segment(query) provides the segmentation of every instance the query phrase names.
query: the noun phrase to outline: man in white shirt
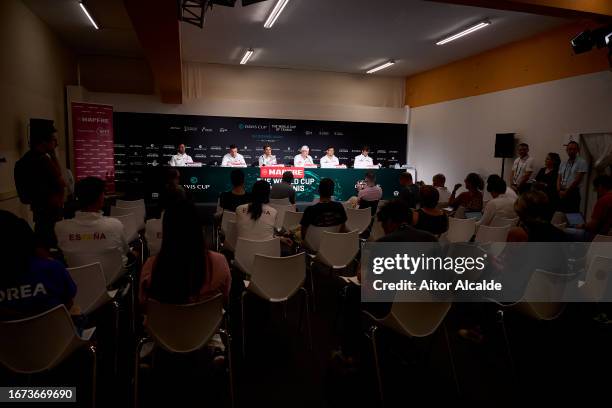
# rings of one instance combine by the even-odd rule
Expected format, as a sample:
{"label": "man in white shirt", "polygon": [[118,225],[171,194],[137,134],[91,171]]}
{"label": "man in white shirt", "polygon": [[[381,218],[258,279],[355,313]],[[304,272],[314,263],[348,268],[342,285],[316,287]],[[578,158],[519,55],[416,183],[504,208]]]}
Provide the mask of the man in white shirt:
{"label": "man in white shirt", "polygon": [[79,181],[76,186],[76,194],[80,209],[75,215],[75,219],[65,219],[56,224],[55,231],[58,241],[58,245],[61,250],[66,252],[89,253],[105,252],[110,249],[115,249],[120,252],[126,262],[129,249],[122,224],[118,219],[103,216],[102,211],[104,204],[104,194],[105,182],[101,179],[94,177],[88,177]]}
{"label": "man in white shirt", "polygon": [[277,163],[276,157],[272,154],[272,149],[270,145],[265,145],[263,149],[263,153],[259,158],[259,166],[265,166],[276,165]]}
{"label": "man in white shirt", "polygon": [[519,157],[514,161],[512,169],[512,182],[511,186],[514,191],[519,192],[521,189],[530,178],[533,172],[533,159],[528,155],[529,151],[529,146],[525,143],[519,143],[518,150]]}
{"label": "man in white shirt", "polygon": [[439,194],[439,203],[448,203],[448,200],[451,194],[445,185],[446,179],[444,175],[440,173],[433,176],[432,181],[434,187],[438,190]]}
{"label": "man in white shirt", "polygon": [[570,141],[566,146],[566,152],[568,156],[568,160],[560,164],[557,186],[560,199],[559,210],[568,213],[580,212],[580,205],[581,199],[580,188],[585,175],[588,171],[588,164],[583,158],[579,157],[579,144],[574,141]]}
{"label": "man in white shirt", "polygon": [[373,166],[373,160],[369,155],[369,148],[368,146],[364,146],[361,151],[361,154],[355,157],[354,160],[354,168],[368,168],[372,166]]}
{"label": "man in white shirt", "polygon": [[169,165],[175,167],[183,167],[187,165],[188,164],[193,163],[193,161],[191,157],[185,153],[185,145],[183,144],[179,144],[178,148],[178,152],[176,155],[172,156],[169,162]]}
{"label": "man in white shirt", "polygon": [[326,155],[321,158],[320,160],[320,164],[321,168],[334,168],[339,165],[339,161],[338,159],[334,154],[335,152],[334,147],[329,146],[326,151]]}
{"label": "man in white shirt", "polygon": [[505,194],[507,187],[506,183],[499,175],[490,175],[487,181],[487,190],[493,198],[486,204],[482,217],[477,224],[482,225],[489,226],[495,217],[510,219],[517,217],[516,213],[514,209],[514,206],[516,199]]}
{"label": "man in white shirt", "polygon": [[312,158],[309,154],[309,147],[305,145],[303,146],[302,146],[300,150],[300,154],[295,156],[294,159],[294,166],[297,167],[303,167],[306,165],[313,165],[314,163]]}
{"label": "man in white shirt", "polygon": [[229,148],[229,152],[222,158],[222,162],[221,167],[246,167],[246,163],[243,156],[239,153],[236,145],[232,144]]}

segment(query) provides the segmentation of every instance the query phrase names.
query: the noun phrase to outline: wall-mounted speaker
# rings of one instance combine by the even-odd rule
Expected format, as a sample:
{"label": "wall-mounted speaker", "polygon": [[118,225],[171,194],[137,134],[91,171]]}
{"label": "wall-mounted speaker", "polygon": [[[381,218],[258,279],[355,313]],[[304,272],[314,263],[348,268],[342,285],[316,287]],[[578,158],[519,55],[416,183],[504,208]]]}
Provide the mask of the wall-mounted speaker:
{"label": "wall-mounted speaker", "polygon": [[495,145],[495,152],[494,157],[499,158],[510,158],[514,157],[514,152],[515,148],[514,145],[514,141],[515,133],[500,133],[496,134]]}

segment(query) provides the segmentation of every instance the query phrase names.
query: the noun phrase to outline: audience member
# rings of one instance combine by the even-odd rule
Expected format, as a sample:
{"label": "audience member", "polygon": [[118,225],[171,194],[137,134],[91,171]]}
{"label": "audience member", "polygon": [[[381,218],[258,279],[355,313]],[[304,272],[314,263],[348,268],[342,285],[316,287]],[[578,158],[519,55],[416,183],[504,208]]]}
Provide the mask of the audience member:
{"label": "audience member", "polygon": [[401,188],[399,192],[398,198],[403,201],[407,203],[410,208],[416,208],[419,202],[419,187],[415,184],[411,173],[405,172],[400,174],[399,181]]}
{"label": "audience member", "polygon": [[438,240],[433,234],[416,228],[411,225],[413,221],[413,210],[409,207],[405,201],[401,200],[392,200],[386,203],[380,210],[377,215],[377,219],[381,224],[386,235],[381,238],[376,242],[437,242]]}
{"label": "audience member", "polygon": [[434,187],[438,190],[439,194],[439,202],[443,203],[447,203],[451,193],[450,192],[445,185],[446,178],[443,174],[439,173],[434,175],[432,181]]}
{"label": "audience member", "polygon": [[580,227],[585,229],[591,238],[597,234],[606,235],[612,234],[612,176],[608,175],[601,175],[594,178],[593,185],[598,197],[598,199],[593,209],[590,220],[584,225]]}
{"label": "audience member", "polygon": [[519,157],[514,161],[511,174],[512,178],[512,182],[511,187],[515,192],[520,193],[524,191],[529,180],[533,172],[533,159],[529,155],[529,146],[525,143],[520,143],[518,146],[518,153]]}
{"label": "audience member", "polygon": [[232,187],[231,191],[221,193],[219,205],[223,209],[228,211],[235,212],[238,206],[247,203],[251,201],[251,195],[244,189],[245,179],[245,173],[240,169],[235,169],[231,171],[230,176]]}
{"label": "audience member", "polygon": [[94,177],[88,177],[79,181],[76,186],[76,196],[80,211],[75,212],[75,218],[60,221],[55,227],[59,247],[63,252],[98,253],[105,252],[110,249],[115,249],[121,253],[126,261],[129,248],[127,243],[123,225],[118,219],[104,216],[102,210],[105,200],[104,196],[105,182],[101,179]]}
{"label": "audience member", "polygon": [[521,195],[514,205],[515,211],[519,217],[519,226],[513,228],[509,231],[508,238],[508,242],[566,242],[566,235],[559,229],[552,225],[550,221],[553,213],[548,197],[544,192],[535,190],[526,192]]}
{"label": "audience member", "polygon": [[486,204],[482,217],[477,224],[482,225],[489,226],[496,217],[508,219],[516,218],[516,213],[514,209],[514,205],[516,198],[507,196],[506,192],[507,188],[506,183],[499,175],[490,175],[487,180],[487,190],[493,198]]}
{"label": "audience member", "polygon": [[64,193],[66,185],[61,168],[55,153],[58,143],[56,131],[51,121],[32,119],[30,130],[30,149],[15,165],[14,173],[16,186],[21,203],[29,204],[33,214],[34,228],[38,246],[53,248],[57,246],[54,231],[55,223],[62,219],[64,198]]}
{"label": "audience member", "polygon": [[0,210],[0,229],[6,237],[10,237],[0,247],[0,257],[3,263],[0,279],[0,320],[7,320],[19,319],[39,314],[63,303],[70,312],[77,313],[72,304],[77,288],[65,267],[57,261],[42,257],[37,255],[34,234],[26,221],[9,212]]}
{"label": "audience member", "polygon": [[291,204],[295,204],[295,191],[292,185],[294,177],[292,171],[284,171],[281,182],[273,184],[271,188],[270,198],[275,199],[279,199],[288,198]]}
{"label": "audience member", "polygon": [[449,198],[449,206],[450,206],[456,209],[463,206],[467,211],[474,212],[482,211],[483,205],[483,195],[482,190],[484,186],[484,180],[476,173],[469,173],[464,181],[467,191],[463,192],[457,196],[456,195],[457,190],[462,186],[460,183],[455,185],[450,197]]}
{"label": "audience member", "polygon": [[335,185],[332,179],[328,178],[323,178],[320,182],[318,191],[319,191],[320,198],[318,203],[308,207],[305,210],[300,223],[301,227],[301,236],[305,238],[309,226],[312,225],[320,227],[324,227],[340,225],[342,230],[346,230],[345,223],[347,219],[346,211],[341,203],[332,201]]}
{"label": "audience member", "polygon": [[550,202],[553,208],[557,208],[558,201],[559,197],[557,189],[557,183],[559,172],[559,168],[561,161],[560,157],[557,153],[551,152],[547,154],[545,161],[544,167],[539,170],[535,178],[536,182],[534,187],[543,191],[547,194]]}
{"label": "audience member", "polygon": [[206,249],[203,228],[194,204],[184,200],[175,203],[166,210],[163,217],[163,231],[161,248],[159,254],[148,259],[142,269],[140,279],[139,300],[141,305],[145,306],[148,298],[152,298],[164,303],[183,304],[197,302],[221,292],[226,303],[228,302],[231,283],[230,270],[226,259],[223,255]]}
{"label": "audience member", "polygon": [[376,175],[372,172],[368,172],[365,176],[366,183],[364,187],[359,190],[358,194],[359,204],[359,208],[371,208],[372,214],[373,216],[375,214],[378,203],[382,197],[383,193],[382,188],[376,184]]}
{"label": "audience member", "polygon": [[236,208],[236,217],[237,237],[255,240],[263,240],[272,239],[274,236],[277,213],[276,209],[268,205],[270,193],[270,185],[266,180],[261,180],[254,183],[251,195],[252,201],[248,204],[242,204]]}
{"label": "audience member", "polygon": [[186,193],[183,187],[180,183],[180,172],[176,168],[172,168],[167,170],[166,175],[166,180],[163,191],[161,193],[159,202],[160,212],[164,210],[173,203],[177,201],[184,200],[186,197]]}
{"label": "audience member", "polygon": [[557,186],[560,199],[559,206],[559,210],[563,212],[570,213],[580,212],[580,206],[581,198],[580,189],[582,181],[588,170],[588,166],[585,160],[578,156],[579,152],[579,144],[574,141],[570,141],[566,146],[566,152],[568,156],[568,160],[564,162],[560,165]]}
{"label": "audience member", "polygon": [[437,208],[439,197],[439,190],[433,186],[429,186],[425,185],[420,190],[421,206],[418,210],[413,212],[412,224],[415,228],[429,232],[434,235],[439,236],[447,231],[449,226],[448,216],[441,210]]}

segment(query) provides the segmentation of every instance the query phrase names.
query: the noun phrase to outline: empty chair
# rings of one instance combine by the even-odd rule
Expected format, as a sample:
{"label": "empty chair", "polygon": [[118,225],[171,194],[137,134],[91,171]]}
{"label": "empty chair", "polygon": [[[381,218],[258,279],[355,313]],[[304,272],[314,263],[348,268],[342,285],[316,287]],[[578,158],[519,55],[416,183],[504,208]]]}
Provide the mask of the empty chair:
{"label": "empty chair", "polygon": [[476,219],[465,219],[450,217],[449,220],[449,228],[446,234],[446,239],[450,242],[468,242],[474,234],[476,225]]}
{"label": "empty chair", "polygon": [[146,221],[145,228],[145,240],[146,240],[149,252],[149,256],[153,256],[158,254],[161,247],[162,237],[162,219],[150,219]]}
{"label": "empty chair", "polygon": [[508,233],[510,229],[510,226],[498,227],[494,227],[490,226],[480,225],[476,233],[475,242],[481,243],[494,242],[506,242]]}
{"label": "empty chair", "polygon": [[236,245],[234,264],[238,269],[247,274],[250,275],[252,271],[254,258],[256,254],[279,257],[281,252],[280,245],[280,239],[277,237],[272,239],[260,241],[242,238],[238,238]]}
{"label": "empty chair", "polygon": [[319,248],[314,259],[334,269],[343,269],[350,265],[354,260],[359,251],[359,235],[357,230],[345,233],[338,233],[327,231],[322,232]]}
{"label": "empty chair", "polygon": [[103,251],[93,253],[73,251],[64,251],[64,255],[66,259],[68,266],[72,268],[99,262],[105,278],[107,287],[111,285],[121,277],[125,271],[122,256],[118,249],[108,249]]}
{"label": "empty chair", "polygon": [[315,252],[319,249],[321,237],[322,233],[326,231],[331,232],[339,232],[341,226],[339,225],[327,227],[320,227],[309,225],[305,237],[303,237],[304,241],[304,245],[309,249]]}
{"label": "empty chair", "polygon": [[95,311],[102,306],[112,301],[119,290],[107,290],[106,278],[103,271],[100,262],[89,264],[67,269],[70,274],[78,289],[75,297],[74,302],[83,314],[87,315]]}
{"label": "empty chair", "polygon": [[[278,257],[256,254],[254,258],[251,276],[245,291],[241,297],[243,355],[245,352],[245,346],[246,342],[244,297],[247,293],[251,293],[271,303],[285,303],[299,291],[302,291],[304,295],[304,301],[302,310],[305,314],[308,333],[308,346],[312,349],[312,342],[309,311],[308,306],[308,295],[303,286],[305,279],[305,253],[302,253],[286,257]],[[300,323],[302,320],[302,316],[300,316]]]}
{"label": "empty chair", "polygon": [[145,221],[144,214],[143,210],[139,207],[126,208],[124,207],[111,206],[110,211],[110,217],[123,216],[130,216],[134,218],[134,222],[137,232],[145,228]]}
{"label": "empty chair", "polygon": [[50,370],[57,366],[79,348],[87,347],[92,357],[92,406],[95,406],[96,374],[97,364],[95,347],[90,341],[96,328],[87,329],[79,336],[68,311],[64,305],[59,305],[49,310],[36,316],[18,320],[0,322],[0,353],[0,363],[15,373],[24,374],[35,374]]}
{"label": "empty chair", "polygon": [[304,213],[293,211],[285,211],[283,218],[282,224],[282,228],[287,231],[295,230],[300,224],[303,214]]}
{"label": "empty chair", "polygon": [[[130,243],[137,240],[139,237],[138,233],[139,229],[138,221],[135,217],[134,213],[130,213],[121,215],[117,215],[116,211],[122,211],[125,209],[120,209],[114,206],[111,210],[111,217],[117,219],[121,222],[124,227],[124,232],[126,241]],[[114,215],[113,212],[113,208],[116,209]]]}
{"label": "empty chair", "polygon": [[492,227],[511,227],[517,225],[519,219],[518,217],[514,218],[507,218],[496,216],[495,216],[491,222],[489,226]]}
{"label": "empty chair", "polygon": [[295,205],[285,205],[269,204],[271,207],[277,210],[277,215],[275,223],[275,228],[277,229],[282,229],[285,213],[288,211],[295,211]]}
{"label": "empty chair", "polygon": [[269,205],[273,206],[277,205],[280,206],[284,206],[291,205],[289,198],[276,199],[270,198],[269,201]]}
{"label": "empty chair", "polygon": [[573,276],[574,275],[560,274],[551,272],[540,269],[536,269],[531,276],[528,283],[523,296],[522,301],[518,303],[516,307],[519,311],[528,316],[538,320],[553,320],[560,316],[565,308],[564,295]]}
{"label": "empty chair", "polygon": [[363,233],[369,226],[372,220],[372,216],[370,208],[356,209],[346,208],[347,219],[346,224],[347,229],[351,231],[353,230],[357,230],[359,234]]}
{"label": "empty chair", "polygon": [[149,336],[141,339],[138,344],[135,357],[134,399],[136,408],[139,402],[139,377],[141,348],[147,343],[151,342],[168,352],[176,354],[184,354],[199,350],[208,344],[215,334],[219,333],[225,337],[226,353],[229,372],[230,397],[233,405],[233,373],[231,359],[231,340],[228,332],[225,328],[226,324],[223,312],[222,294],[218,294],[212,297],[197,303],[183,305],[165,304],[149,299],[147,305],[147,317],[146,330]]}

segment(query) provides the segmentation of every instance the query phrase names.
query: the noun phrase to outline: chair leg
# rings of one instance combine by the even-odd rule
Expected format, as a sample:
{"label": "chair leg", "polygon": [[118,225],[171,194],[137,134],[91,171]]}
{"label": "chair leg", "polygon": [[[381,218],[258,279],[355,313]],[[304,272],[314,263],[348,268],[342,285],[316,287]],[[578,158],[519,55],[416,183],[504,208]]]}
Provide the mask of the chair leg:
{"label": "chair leg", "polygon": [[507,330],[505,323],[504,312],[503,310],[497,310],[498,323],[500,324],[503,336],[507,354],[513,379],[516,379],[516,374],[515,367],[509,340]]}
{"label": "chair leg", "polygon": [[136,347],[135,353],[134,372],[134,388],[133,393],[134,407],[137,408],[139,407],[139,388],[140,366],[140,354],[144,345],[150,341],[147,337],[141,338]]}
{"label": "chair leg", "polygon": [[92,394],[91,399],[92,397],[92,408],[95,408],[96,404],[96,397],[97,375],[97,354],[95,345],[90,344],[87,350],[91,353],[92,357]]}
{"label": "chair leg", "polygon": [[378,328],[375,324],[369,328],[368,335],[371,343],[374,361],[377,380],[378,389],[381,406],[384,406],[384,400],[383,387],[380,369],[378,351],[376,339],[376,333]]}
{"label": "chair leg", "polygon": [[303,291],[304,295],[304,306],[303,310],[304,310],[307,327],[308,335],[308,348],[309,350],[313,350],[312,334],[310,316],[308,302],[309,304],[308,293],[304,287],[301,287],[300,290]]}
{"label": "chair leg", "polygon": [[310,283],[311,287],[311,291],[310,295],[312,299],[312,307],[313,313],[316,312],[315,290],[314,279],[314,275],[313,268],[314,262],[310,261],[312,262],[309,262],[309,266],[308,270]]}
{"label": "chair leg", "polygon": [[241,295],[240,306],[241,304],[241,328],[242,352],[243,358],[246,357],[246,330],[244,300],[244,298],[246,294],[245,290]]}
{"label": "chair leg", "polygon": [[118,302],[114,300],[112,303],[114,322],[114,334],[115,338],[114,357],[114,362],[113,371],[116,376],[118,373],[118,366],[119,344],[119,335],[120,327],[119,310],[119,306]]}
{"label": "chair leg", "polygon": [[450,341],[446,324],[444,321],[443,326],[444,332],[447,349],[448,353],[453,377],[457,393],[459,395],[461,394],[460,389],[459,383],[457,375],[456,370],[454,359],[452,352]]}
{"label": "chair leg", "polygon": [[227,328],[227,320],[225,323],[226,329],[222,329],[221,332],[224,336],[226,340],[226,352],[229,378],[230,398],[231,407],[233,408],[235,405],[235,400],[234,402],[235,394],[234,388],[233,369],[232,360],[231,343],[232,339],[230,334]]}

